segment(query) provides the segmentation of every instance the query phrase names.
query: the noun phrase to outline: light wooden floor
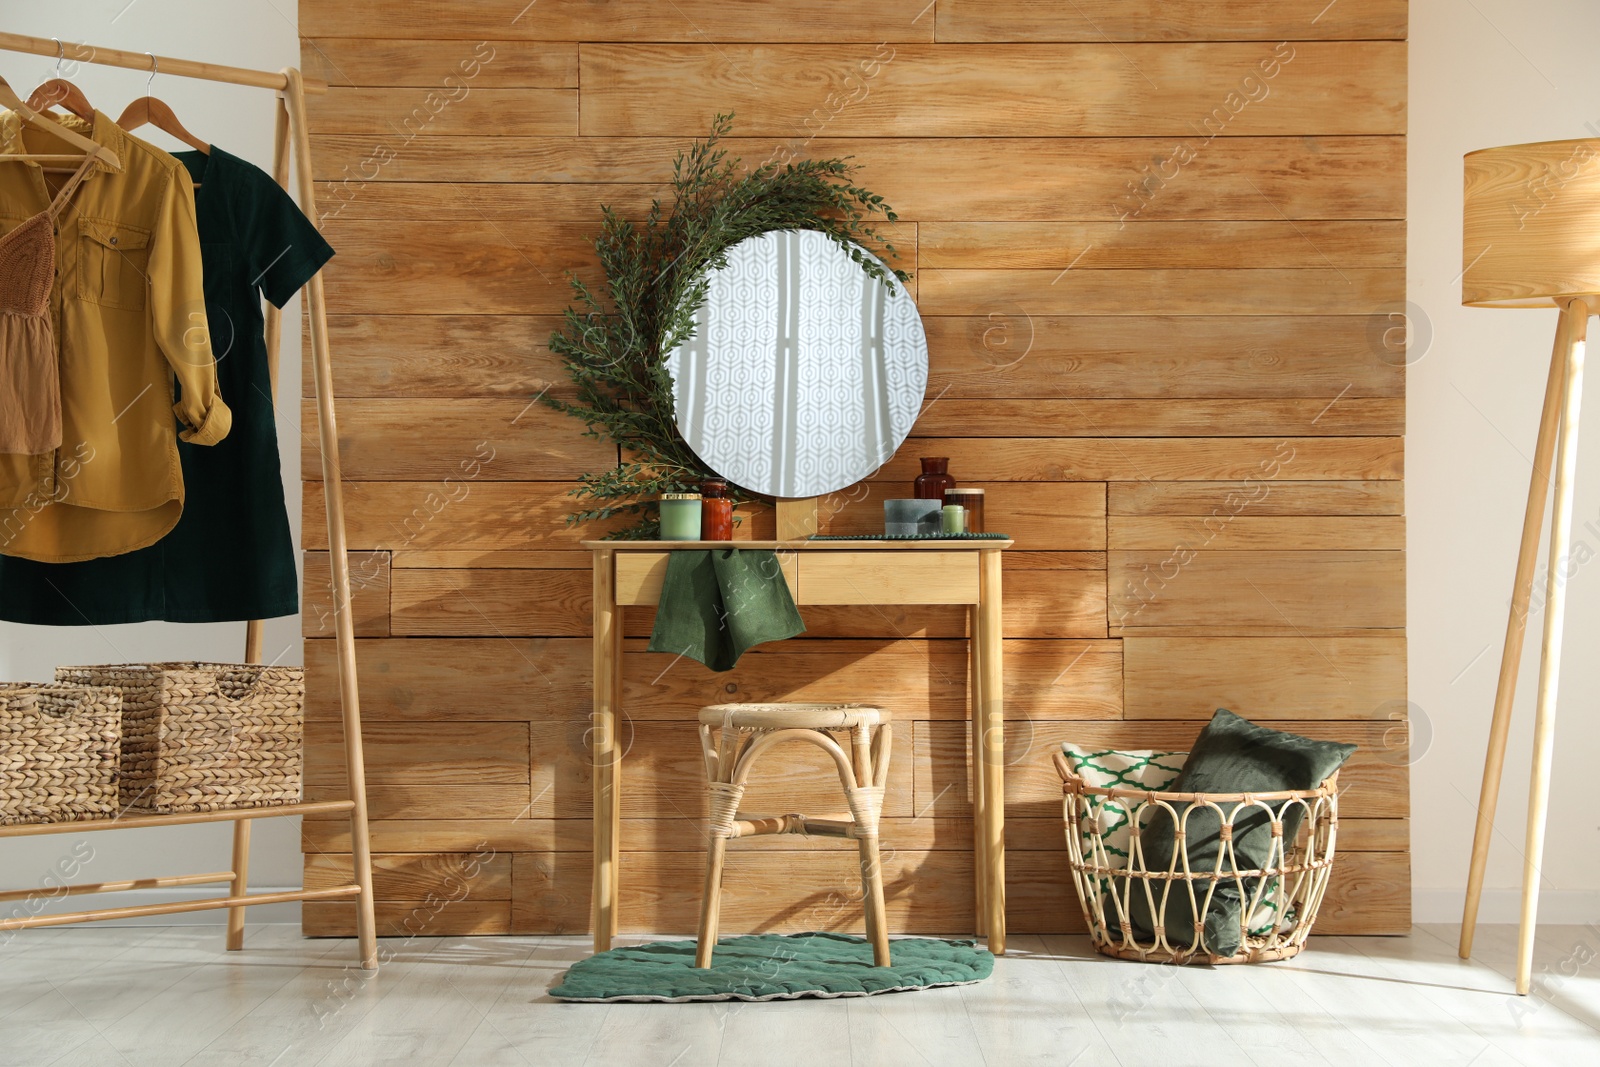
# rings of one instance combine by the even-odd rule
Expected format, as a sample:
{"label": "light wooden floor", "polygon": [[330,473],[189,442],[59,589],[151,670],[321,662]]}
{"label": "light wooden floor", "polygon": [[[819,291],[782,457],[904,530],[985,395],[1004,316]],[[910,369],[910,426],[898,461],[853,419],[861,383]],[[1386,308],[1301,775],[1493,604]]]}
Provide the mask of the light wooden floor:
{"label": "light wooden floor", "polygon": [[1514,928],[1489,926],[1479,935],[1480,961],[1457,961],[1452,927],[1417,927],[1409,938],[1319,938],[1301,959],[1251,968],[1191,969],[1150,967],[1093,957],[1081,937],[1018,937],[990,980],[977,986],[850,1000],[757,1004],[563,1005],[544,994],[554,978],[585,953],[585,937],[452,939],[383,942],[392,962],[374,979],[353,968],[350,942],[301,940],[294,925],[252,927],[246,953],[224,955],[216,927],[29,930],[0,945],[0,1064],[38,1065],[465,1065],[934,1064],[1226,1065],[1578,1065],[1600,1061],[1600,927],[1550,927],[1541,931],[1535,997],[1509,995]]}

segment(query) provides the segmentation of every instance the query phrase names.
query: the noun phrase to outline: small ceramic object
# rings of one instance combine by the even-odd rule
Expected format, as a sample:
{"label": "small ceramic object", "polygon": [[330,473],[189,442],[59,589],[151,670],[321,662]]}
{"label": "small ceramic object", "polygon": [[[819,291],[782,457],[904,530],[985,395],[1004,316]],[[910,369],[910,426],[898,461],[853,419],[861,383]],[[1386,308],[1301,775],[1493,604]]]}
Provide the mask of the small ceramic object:
{"label": "small ceramic object", "polygon": [[699,493],[669,493],[660,495],[660,539],[664,541],[694,541],[700,539],[702,522],[702,499]]}
{"label": "small ceramic object", "polygon": [[732,541],[732,502],[728,495],[728,483],[721,478],[709,478],[702,482],[702,503],[700,539],[710,541]]}
{"label": "small ceramic object", "polygon": [[945,490],[944,501],[946,505],[954,504],[962,506],[965,510],[965,533],[985,533],[984,513],[985,490],[981,488],[952,488]]}
{"label": "small ceramic object", "polygon": [[966,532],[965,527],[965,509],[959,505],[950,504],[942,507],[942,525],[941,532],[945,534],[958,534]]}
{"label": "small ceramic object", "polygon": [[914,483],[914,496],[918,499],[929,499],[942,501],[944,492],[956,485],[954,478],[947,473],[948,457],[935,457],[933,458],[921,458],[922,473],[917,476]]}
{"label": "small ceramic object", "polygon": [[885,534],[889,536],[909,536],[939,533],[941,501],[928,499],[892,499],[884,501],[885,517]]}

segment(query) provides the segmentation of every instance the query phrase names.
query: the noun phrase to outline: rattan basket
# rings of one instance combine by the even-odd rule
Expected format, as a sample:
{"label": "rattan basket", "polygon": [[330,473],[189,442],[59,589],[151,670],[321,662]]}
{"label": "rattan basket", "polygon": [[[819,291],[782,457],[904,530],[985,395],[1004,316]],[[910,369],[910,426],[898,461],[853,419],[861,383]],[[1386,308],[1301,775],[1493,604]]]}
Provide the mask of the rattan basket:
{"label": "rattan basket", "polygon": [[170,814],[297,803],[301,793],[304,668],[253,664],[159,663],[57,668],[58,681],[116,688],[122,694],[121,803],[125,810]]}
{"label": "rattan basket", "polygon": [[[1194,794],[1092,786],[1076,775],[1059,752],[1053,757],[1063,785],[1068,856],[1074,884],[1095,949],[1105,955],[1151,962],[1219,964],[1259,962],[1289,958],[1302,951],[1323,900],[1335,854],[1338,803],[1337,772],[1314,790],[1244,794]],[[1221,821],[1221,846],[1213,869],[1191,870],[1185,848],[1177,847],[1167,868],[1147,870],[1139,834],[1161,810],[1178,824],[1180,846],[1190,811],[1213,810]],[[1242,901],[1240,950],[1225,957],[1210,950],[1202,929],[1217,886],[1231,883]],[[1272,847],[1268,862],[1260,868],[1240,869],[1231,843],[1234,820],[1253,812],[1261,812],[1271,819]],[[1106,851],[1096,809],[1112,799],[1127,807],[1133,835],[1126,862]],[[1195,928],[1192,944],[1172,944],[1165,926],[1168,901],[1187,893]],[[1141,894],[1154,920],[1153,929],[1143,934],[1136,930],[1128,909],[1134,894]],[[1297,809],[1302,815],[1293,841],[1284,840],[1284,818]]]}
{"label": "rattan basket", "polygon": [[117,815],[121,699],[117,691],[47,683],[0,683],[0,824],[61,822],[107,818]]}

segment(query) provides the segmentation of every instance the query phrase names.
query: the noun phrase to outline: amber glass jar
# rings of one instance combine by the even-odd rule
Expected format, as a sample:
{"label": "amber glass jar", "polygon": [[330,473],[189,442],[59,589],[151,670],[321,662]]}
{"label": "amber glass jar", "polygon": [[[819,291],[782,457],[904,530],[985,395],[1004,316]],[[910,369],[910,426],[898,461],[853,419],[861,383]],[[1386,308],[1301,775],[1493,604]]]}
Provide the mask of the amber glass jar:
{"label": "amber glass jar", "polygon": [[942,500],[945,492],[956,485],[955,479],[947,473],[948,457],[921,458],[922,473],[917,476],[914,483],[914,497],[918,499]]}
{"label": "amber glass jar", "polygon": [[710,541],[732,541],[732,502],[728,495],[728,485],[724,479],[707,479],[702,482],[701,540]]}

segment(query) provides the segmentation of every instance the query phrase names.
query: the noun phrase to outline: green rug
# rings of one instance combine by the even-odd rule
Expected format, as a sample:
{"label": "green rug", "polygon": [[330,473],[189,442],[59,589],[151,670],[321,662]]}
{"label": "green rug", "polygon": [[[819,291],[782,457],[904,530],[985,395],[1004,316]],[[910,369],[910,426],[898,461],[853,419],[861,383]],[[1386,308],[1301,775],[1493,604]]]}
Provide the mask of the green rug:
{"label": "green rug", "polygon": [[678,1002],[713,1000],[765,1001],[782,999],[851,997],[980,982],[991,974],[995,957],[972,941],[910,938],[890,941],[891,967],[875,967],[870,944],[861,938],[827,933],[804,933],[791,935],[764,934],[725,938],[718,941],[709,970],[694,969],[695,940],[666,941],[606,951],[575,964],[549,992],[555,998],[585,1002],[633,1001]]}

